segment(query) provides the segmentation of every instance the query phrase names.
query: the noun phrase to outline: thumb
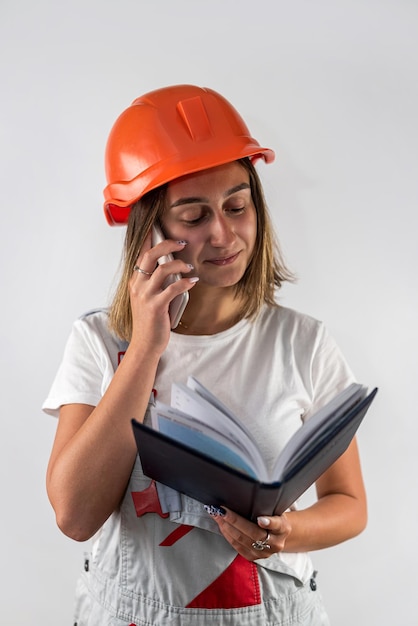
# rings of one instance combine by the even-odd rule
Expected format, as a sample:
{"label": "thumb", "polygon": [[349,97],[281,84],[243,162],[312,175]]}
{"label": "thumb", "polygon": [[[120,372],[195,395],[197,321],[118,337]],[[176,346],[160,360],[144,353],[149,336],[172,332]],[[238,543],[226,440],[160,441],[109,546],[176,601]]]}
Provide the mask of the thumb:
{"label": "thumb", "polygon": [[260,527],[265,528],[269,527],[271,522],[271,518],[263,516],[259,516],[257,519],[257,522]]}

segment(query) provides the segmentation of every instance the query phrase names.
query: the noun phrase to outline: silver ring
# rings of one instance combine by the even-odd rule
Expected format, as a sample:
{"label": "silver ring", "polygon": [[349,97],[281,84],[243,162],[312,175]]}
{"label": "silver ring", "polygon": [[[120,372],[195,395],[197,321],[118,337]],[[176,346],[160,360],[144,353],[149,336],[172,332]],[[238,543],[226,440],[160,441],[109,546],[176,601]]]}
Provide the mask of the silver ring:
{"label": "silver ring", "polygon": [[268,542],[270,538],[270,534],[267,530],[267,535],[265,539],[263,540],[258,540],[253,542],[252,544],[252,548],[258,551],[262,551],[265,549],[271,549],[271,546],[266,542]]}
{"label": "silver ring", "polygon": [[134,271],[136,271],[148,276],[150,276],[154,273],[152,272],[148,272],[139,267],[140,266],[135,265],[134,267]]}

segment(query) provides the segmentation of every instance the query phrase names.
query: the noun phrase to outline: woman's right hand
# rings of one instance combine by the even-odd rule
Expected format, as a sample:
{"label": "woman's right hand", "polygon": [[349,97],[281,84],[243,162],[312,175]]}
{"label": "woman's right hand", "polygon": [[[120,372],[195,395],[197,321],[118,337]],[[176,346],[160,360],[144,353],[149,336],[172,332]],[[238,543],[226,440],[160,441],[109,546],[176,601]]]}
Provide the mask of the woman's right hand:
{"label": "woman's right hand", "polygon": [[133,325],[131,343],[141,345],[157,351],[161,354],[168,343],[171,325],[169,315],[169,304],[178,295],[191,289],[197,281],[197,277],[180,279],[164,288],[167,278],[172,274],[186,274],[192,270],[192,266],[179,259],[174,259],[158,266],[158,259],[163,256],[182,251],[188,242],[177,242],[169,239],[164,240],[152,247],[151,242],[151,233],[149,233],[138,257],[135,264],[129,286]]}
{"label": "woman's right hand", "polygon": [[[188,279],[183,279],[163,289],[164,282],[170,273],[188,273],[191,269],[185,262],[178,259],[160,266],[156,263],[160,256],[182,250],[186,244],[167,240],[152,248],[149,235],[135,264],[149,274],[133,270],[129,286],[133,325],[132,339],[107,389],[97,406],[81,404],[68,404],[61,407],[58,427],[48,468],[47,483],[48,494],[56,514],[58,525],[65,534],[79,541],[84,541],[92,536],[117,507],[126,489],[136,456],[136,447],[132,432],[131,421],[132,417],[142,421],[146,412],[160,357],[168,343],[170,331],[169,303],[176,295],[191,288],[194,284]],[[97,365],[92,360],[92,368]]]}

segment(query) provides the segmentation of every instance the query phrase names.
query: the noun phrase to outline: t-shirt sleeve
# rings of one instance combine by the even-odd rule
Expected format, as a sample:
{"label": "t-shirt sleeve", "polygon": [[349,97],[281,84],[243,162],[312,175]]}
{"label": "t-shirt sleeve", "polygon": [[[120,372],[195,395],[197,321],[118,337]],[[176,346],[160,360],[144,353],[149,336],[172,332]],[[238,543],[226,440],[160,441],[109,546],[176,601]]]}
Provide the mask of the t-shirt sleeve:
{"label": "t-shirt sleeve", "polygon": [[320,322],[314,349],[311,356],[311,372],[310,370],[312,389],[312,404],[303,417],[306,419],[317,411],[341,391],[355,381],[355,377],[335,340],[324,325]]}
{"label": "t-shirt sleeve", "polygon": [[50,415],[57,416],[62,405],[76,403],[86,404],[96,406],[101,398],[113,372],[100,339],[99,334],[95,333],[85,320],[79,319],[74,323],[65,347],[63,357],[47,397],[42,406],[43,411]]}

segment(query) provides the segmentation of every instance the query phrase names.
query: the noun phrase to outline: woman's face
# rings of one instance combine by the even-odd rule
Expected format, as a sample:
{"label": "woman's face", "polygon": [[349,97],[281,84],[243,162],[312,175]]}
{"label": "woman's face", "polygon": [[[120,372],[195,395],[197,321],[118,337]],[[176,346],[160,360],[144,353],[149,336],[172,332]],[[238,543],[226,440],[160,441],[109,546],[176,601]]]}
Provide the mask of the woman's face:
{"label": "woman's face", "polygon": [[256,212],[252,199],[248,172],[236,161],[177,179],[168,184],[166,200],[167,204],[162,220],[163,229],[168,237],[175,240],[186,240],[188,244],[182,253],[176,255],[195,267],[191,274],[199,276],[199,286],[226,287],[236,285],[243,276],[252,256],[257,236],[257,223]]}

